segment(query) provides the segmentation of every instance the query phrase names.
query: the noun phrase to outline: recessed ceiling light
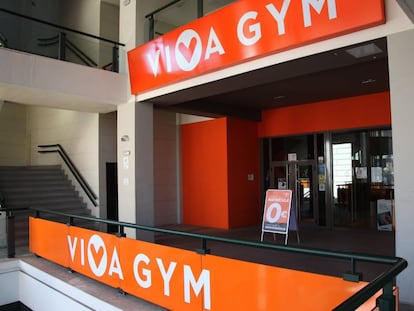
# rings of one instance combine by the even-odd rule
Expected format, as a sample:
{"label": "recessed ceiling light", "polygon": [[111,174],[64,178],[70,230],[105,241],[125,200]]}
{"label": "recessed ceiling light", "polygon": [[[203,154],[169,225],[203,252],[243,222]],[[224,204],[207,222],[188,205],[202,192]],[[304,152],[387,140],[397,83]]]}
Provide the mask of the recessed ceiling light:
{"label": "recessed ceiling light", "polygon": [[278,96],[274,96],[273,99],[274,100],[280,100],[286,98],[286,96],[282,95],[276,95]]}
{"label": "recessed ceiling light", "polygon": [[364,57],[378,54],[382,52],[383,52],[378,46],[373,43],[370,43],[368,44],[352,48],[346,50],[346,52],[356,58],[360,58]]}

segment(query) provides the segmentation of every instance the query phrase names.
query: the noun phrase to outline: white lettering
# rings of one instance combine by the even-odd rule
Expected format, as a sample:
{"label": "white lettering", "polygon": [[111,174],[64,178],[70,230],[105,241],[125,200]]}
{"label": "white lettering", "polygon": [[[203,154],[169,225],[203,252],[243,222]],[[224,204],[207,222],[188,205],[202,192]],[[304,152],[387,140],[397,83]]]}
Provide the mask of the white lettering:
{"label": "white lettering", "polygon": [[[302,0],[303,13],[304,19],[304,26],[307,27],[313,26],[312,25],[310,9],[311,5],[319,15],[320,14],[325,3],[325,0]],[[328,2],[328,9],[329,19],[333,19],[337,18],[336,1],[334,0],[327,0]]]}
{"label": "white lettering", "polygon": [[225,52],[221,43],[213,27],[211,27],[207,45],[205,59],[206,60],[210,59],[210,55],[214,53],[219,53],[219,55],[221,55],[225,53]]}
{"label": "white lettering", "polygon": [[[201,39],[198,33],[191,29],[187,29],[181,33],[177,40],[175,48],[175,54],[177,65],[184,71],[190,71],[194,69],[199,63],[201,59],[202,53],[202,44]],[[193,48],[192,43],[195,39],[195,45]]]}
{"label": "white lettering", "polygon": [[273,4],[272,4],[265,5],[267,9],[276,21],[278,25],[278,34],[281,35],[285,34],[285,23],[284,21],[290,4],[290,0],[284,0],[281,12],[278,11]]}
{"label": "white lettering", "polygon": [[84,239],[80,239],[80,242],[81,246],[80,244],[81,256],[81,266],[85,266],[85,243]]}
{"label": "white lettering", "polygon": [[109,271],[108,273],[111,277],[113,273],[119,274],[118,275],[121,280],[123,280],[124,279],[122,270],[116,248],[114,248],[111,260]]}
{"label": "white lettering", "polygon": [[246,46],[249,46],[255,44],[261,37],[261,28],[260,23],[256,23],[249,26],[249,32],[253,34],[250,38],[244,35],[244,26],[246,22],[250,19],[255,20],[258,14],[256,11],[249,11],[242,16],[238,23],[237,28],[237,32],[238,38],[241,43]]}
{"label": "white lettering", "polygon": [[146,279],[142,279],[140,275],[138,270],[140,262],[144,262],[147,266],[148,265],[150,261],[148,257],[144,254],[139,254],[135,257],[133,267],[134,271],[134,275],[135,279],[139,286],[143,288],[147,288],[151,287],[152,283],[151,275],[151,271],[147,269],[142,269],[142,273],[145,278]]}
{"label": "white lettering", "polygon": [[167,72],[171,72],[172,70],[171,59],[170,48],[171,47],[167,46],[166,45],[165,50],[166,66]]}
{"label": "white lettering", "polygon": [[210,310],[211,308],[210,282],[210,271],[203,269],[197,282],[193,274],[190,266],[185,265],[183,266],[184,270],[184,299],[186,303],[191,303],[190,286],[192,287],[196,296],[198,296],[202,288],[204,288],[204,308]]}
{"label": "white lettering", "polygon": [[[282,214],[282,208],[280,204],[278,203],[272,203],[268,208],[266,212],[266,218],[267,222],[271,223],[275,223],[278,221]],[[273,215],[272,215],[274,210],[275,210],[275,214]]]}
{"label": "white lettering", "polygon": [[158,73],[158,71],[160,60],[160,56],[161,52],[159,49],[156,51],[155,58],[154,60],[151,53],[149,53],[147,54],[147,58],[151,68],[153,72],[154,77],[156,77]]}
{"label": "white lettering", "polygon": [[69,246],[69,249],[72,263],[74,260],[75,254],[76,252],[76,248],[78,239],[79,238],[75,237],[73,242],[72,244],[71,236],[69,235],[68,234],[67,238]]}
{"label": "white lettering", "polygon": [[166,296],[170,296],[170,286],[169,286],[171,278],[177,264],[176,262],[171,262],[168,268],[168,271],[165,271],[165,268],[164,268],[162,259],[158,258],[156,258],[156,260],[164,282],[164,295]]}

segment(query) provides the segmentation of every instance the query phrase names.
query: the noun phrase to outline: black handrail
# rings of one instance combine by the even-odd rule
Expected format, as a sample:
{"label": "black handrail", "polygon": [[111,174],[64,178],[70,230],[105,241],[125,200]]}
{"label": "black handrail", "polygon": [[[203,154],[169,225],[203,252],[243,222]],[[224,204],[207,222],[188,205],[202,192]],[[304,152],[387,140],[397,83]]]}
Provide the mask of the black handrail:
{"label": "black handrail", "polygon": [[37,22],[57,28],[75,33],[103,41],[119,46],[125,46],[125,44],[121,43],[115,41],[90,34],[70,28],[56,24],[25,15],[15,12],[2,8],[0,8],[0,11],[13,15],[30,20]]}
{"label": "black handrail", "polygon": [[63,148],[60,144],[54,144],[50,145],[38,145],[39,148],[56,148],[58,149],[42,150],[37,151],[40,153],[58,153],[61,157],[72,173],[94,206],[98,205],[96,201],[97,197],[90,186],[88,184],[85,179],[80,173],[67,154]]}
{"label": "black handrail", "polygon": [[97,67],[98,64],[87,55],[71,41],[68,39],[66,39],[65,42],[65,46],[76,55],[79,59],[83,61],[86,65],[91,66]]}
{"label": "black handrail", "polygon": [[383,272],[359,291],[353,295],[334,309],[336,311],[347,311],[356,309],[382,289],[383,293],[377,300],[377,305],[381,305],[385,301],[384,308],[380,308],[381,311],[388,311],[395,310],[395,298],[393,295],[393,283],[396,276],[405,269],[408,265],[406,260],[399,257],[381,256],[357,253],[350,253],[302,247],[295,246],[279,245],[261,242],[248,241],[188,232],[147,226],[130,223],[97,218],[63,213],[55,211],[36,208],[29,208],[36,212],[36,217],[40,217],[41,213],[57,215],[68,217],[69,224],[73,224],[73,219],[78,219],[114,225],[118,226],[119,230],[118,235],[124,236],[124,227],[142,230],[169,234],[199,239],[201,240],[202,249],[195,250],[199,253],[209,253],[207,246],[207,241],[213,241],[231,244],[265,249],[300,254],[326,257],[346,260],[350,260],[351,268],[354,269],[356,261],[367,262],[392,266]]}
{"label": "black handrail", "polygon": [[147,18],[151,17],[156,14],[165,9],[183,0],[175,0],[173,1],[172,1],[168,3],[153,11],[145,16],[145,18]]}
{"label": "black handrail", "polygon": [[[318,249],[272,244],[268,243],[234,239],[208,235],[161,228],[147,226],[98,218],[71,214],[37,208],[19,208],[18,211],[31,210],[35,212],[35,217],[40,218],[42,213],[62,216],[68,218],[68,224],[73,226],[73,220],[77,219],[119,226],[118,236],[124,236],[124,227],[142,230],[162,233],[200,239],[203,248],[195,251],[199,253],[209,253],[207,246],[207,241],[213,241],[231,244],[292,253],[319,256],[347,260],[351,260],[351,266],[354,267],[356,261],[369,262],[373,263],[390,265],[391,267],[379,275],[360,290],[345,301],[333,309],[336,311],[345,311],[354,310],[368,300],[382,289],[383,293],[377,300],[377,306],[379,306],[381,311],[388,311],[395,310],[395,297],[393,294],[393,283],[396,276],[405,269],[408,265],[405,259],[398,257],[381,256],[357,253],[350,253]],[[0,212],[16,211],[13,209],[0,209]],[[9,254],[14,254],[14,250],[9,250]],[[14,217],[10,217],[10,221],[14,221]]]}
{"label": "black handrail", "polygon": [[[86,65],[92,67],[97,67],[98,65],[95,61],[84,52],[76,45],[65,36],[64,33],[60,33],[57,35],[52,37],[46,38],[38,38],[39,43],[37,44],[40,46],[50,46],[58,44],[60,44],[60,40],[64,40],[63,45],[71,51]],[[64,60],[64,56],[63,58],[61,54],[58,58]]]}
{"label": "black handrail", "polygon": [[[58,43],[58,60],[66,60],[65,54],[65,48],[73,52],[78,58],[84,64],[91,67],[98,67],[98,64],[94,61],[80,49],[66,38],[66,34],[62,31],[66,31],[102,41],[113,44],[112,49],[112,62],[111,71],[115,72],[119,72],[119,47],[121,46],[125,47],[125,44],[101,37],[80,31],[56,24],[42,20],[29,16],[24,15],[4,8],[0,8],[0,12],[2,12],[22,18],[35,22],[54,27],[61,30],[59,34],[55,37],[45,39],[39,38],[38,40],[40,41],[39,46],[46,46]],[[6,41],[3,45],[0,43],[0,47],[7,43]],[[103,68],[106,70],[108,68]],[[36,52],[33,53],[37,54]]]}

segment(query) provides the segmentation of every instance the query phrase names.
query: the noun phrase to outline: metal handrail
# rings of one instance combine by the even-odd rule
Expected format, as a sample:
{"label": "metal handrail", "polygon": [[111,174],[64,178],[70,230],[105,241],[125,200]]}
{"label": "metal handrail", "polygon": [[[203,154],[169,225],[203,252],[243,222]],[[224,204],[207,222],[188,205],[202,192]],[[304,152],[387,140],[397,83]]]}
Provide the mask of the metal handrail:
{"label": "metal handrail", "polygon": [[[21,18],[59,29],[60,33],[55,37],[43,39],[39,37],[39,46],[47,46],[58,43],[58,55],[57,59],[66,61],[65,48],[69,50],[84,64],[91,67],[98,67],[98,64],[94,61],[80,49],[66,38],[65,31],[80,35],[98,40],[102,42],[112,43],[112,66],[111,71],[115,72],[119,72],[119,47],[121,46],[125,47],[125,44],[108,39],[70,28],[32,17],[21,14],[4,8],[0,8],[0,12],[12,15]],[[38,54],[38,52],[34,51],[33,54]],[[5,44],[0,44],[1,47]]]}
{"label": "metal handrail", "polygon": [[125,44],[108,39],[104,38],[84,32],[80,31],[67,27],[56,24],[25,15],[12,11],[2,8],[0,8],[0,11],[13,15],[33,21],[57,28],[75,33],[92,38],[107,42],[119,46],[125,46]]}
{"label": "metal handrail", "polygon": [[58,149],[44,150],[40,150],[37,152],[42,153],[58,153],[61,157],[72,173],[94,206],[98,205],[96,201],[97,197],[97,196],[76,167],[71,160],[63,148],[60,144],[53,144],[51,145],[38,145],[39,148],[56,148]]}
{"label": "metal handrail", "polygon": [[183,0],[174,0],[170,2],[153,11],[145,16],[145,18],[147,18],[151,17],[156,14],[171,6],[172,6],[177,3]]}
{"label": "metal handrail", "polygon": [[71,51],[82,61],[87,65],[90,66],[95,66],[95,68],[98,64],[84,52],[71,41],[68,39],[66,39],[65,42],[65,46]]}
{"label": "metal handrail", "polygon": [[201,240],[202,248],[195,251],[204,254],[209,253],[207,246],[207,241],[212,241],[258,248],[307,255],[319,256],[338,259],[350,260],[351,264],[351,268],[354,272],[356,261],[367,262],[389,265],[392,266],[378,276],[366,286],[335,308],[334,311],[343,311],[354,310],[377,293],[382,289],[383,293],[377,300],[377,304],[386,301],[385,306],[381,311],[395,310],[395,303],[388,301],[396,298],[393,295],[393,283],[396,276],[408,266],[407,260],[397,257],[371,255],[358,253],[350,253],[294,246],[279,245],[267,243],[233,239],[209,235],[147,226],[130,223],[98,218],[69,214],[37,208],[30,208],[36,212],[36,217],[40,217],[41,213],[53,214],[68,217],[69,222],[72,226],[74,219],[78,219],[114,225],[118,226],[119,230],[118,235],[124,236],[124,227],[135,229],[175,235],[193,238]]}
{"label": "metal handrail", "polygon": [[[397,257],[381,256],[357,253],[350,253],[310,248],[271,244],[263,242],[256,242],[244,240],[233,239],[208,235],[147,226],[92,217],[71,214],[37,208],[19,208],[19,212],[25,209],[34,211],[37,218],[40,218],[41,213],[63,216],[68,218],[69,225],[73,225],[74,219],[78,219],[95,222],[119,226],[118,236],[125,236],[124,231],[125,227],[142,230],[169,234],[193,238],[200,239],[202,243],[202,249],[195,250],[199,253],[209,253],[207,246],[207,241],[213,241],[225,243],[292,253],[319,256],[340,259],[347,259],[351,261],[351,265],[354,270],[355,262],[358,261],[390,265],[391,267],[382,273],[367,285],[360,290],[345,301],[332,310],[343,311],[354,310],[368,300],[382,289],[383,293],[377,300],[377,305],[380,305],[380,311],[387,311],[395,310],[395,298],[393,295],[393,284],[395,277],[407,267],[407,262],[404,258]],[[13,209],[0,209],[0,212],[5,211],[9,211]]]}

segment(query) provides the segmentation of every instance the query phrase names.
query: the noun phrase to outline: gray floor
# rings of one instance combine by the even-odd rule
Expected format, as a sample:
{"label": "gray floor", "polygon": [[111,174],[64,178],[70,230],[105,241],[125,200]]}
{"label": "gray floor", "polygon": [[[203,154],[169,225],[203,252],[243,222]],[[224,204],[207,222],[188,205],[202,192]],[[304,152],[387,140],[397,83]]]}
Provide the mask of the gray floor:
{"label": "gray floor", "polygon": [[[328,250],[363,253],[380,255],[393,256],[395,252],[394,245],[394,233],[369,230],[346,229],[330,230],[309,225],[301,226],[299,233],[300,246]],[[254,262],[291,268],[325,274],[339,276],[349,269],[349,264],[341,261],[311,256],[297,255],[284,253],[275,255],[274,251],[264,250],[256,248],[252,249],[240,246],[217,242],[209,242],[207,245],[212,254],[246,260]],[[122,295],[116,290],[98,283],[78,274],[69,274],[67,270],[52,263],[28,254],[27,248],[16,249],[16,256],[70,283],[81,284],[85,291],[105,299],[125,310],[164,310],[164,309],[128,295]],[[221,230],[188,226],[174,225],[166,228],[190,232],[250,241],[260,241],[261,227],[259,226],[230,230]],[[174,246],[192,250],[200,248],[201,244],[199,240],[161,234],[157,234],[156,239],[159,244]],[[369,281],[383,271],[384,267],[376,264],[357,264],[357,271],[363,273],[364,280]],[[277,244],[284,244],[284,236],[265,233],[264,238],[265,242]],[[296,232],[291,232],[289,238],[289,245],[298,245]],[[400,304],[399,311],[414,311],[414,306]],[[0,249],[0,255],[7,258],[7,249]]]}

